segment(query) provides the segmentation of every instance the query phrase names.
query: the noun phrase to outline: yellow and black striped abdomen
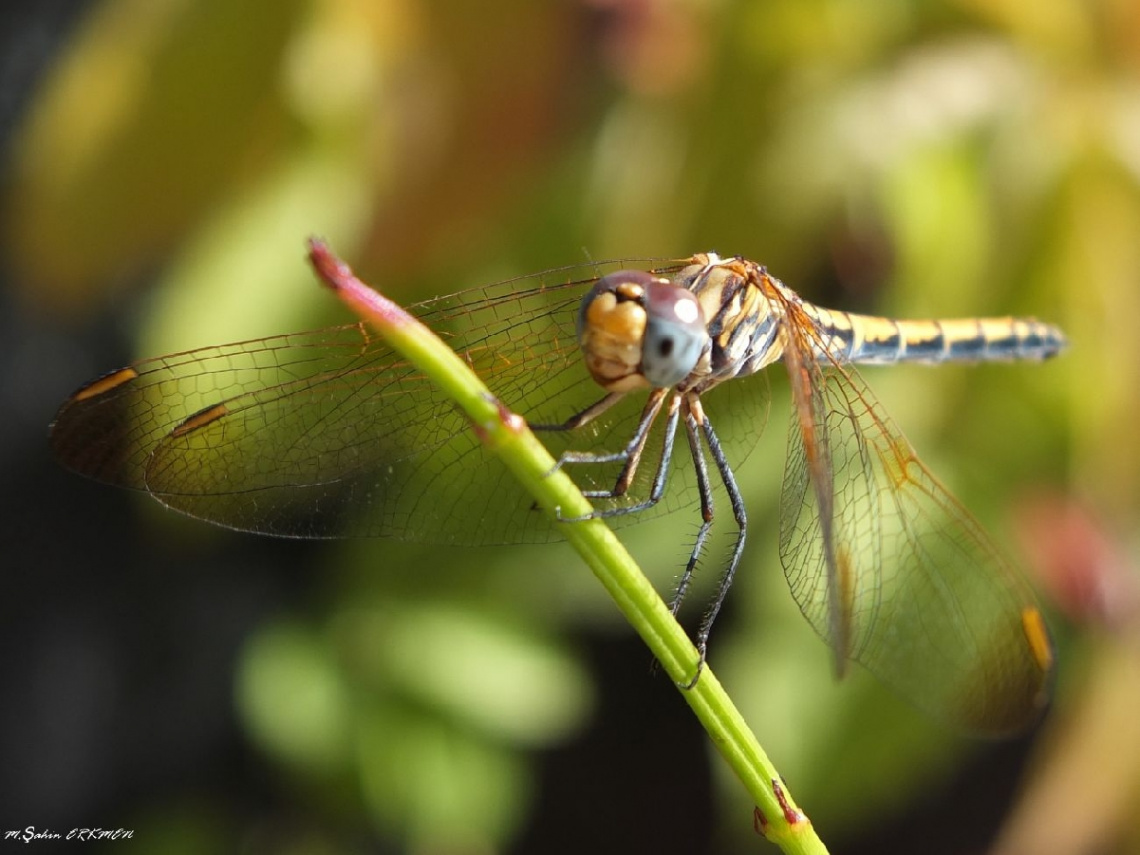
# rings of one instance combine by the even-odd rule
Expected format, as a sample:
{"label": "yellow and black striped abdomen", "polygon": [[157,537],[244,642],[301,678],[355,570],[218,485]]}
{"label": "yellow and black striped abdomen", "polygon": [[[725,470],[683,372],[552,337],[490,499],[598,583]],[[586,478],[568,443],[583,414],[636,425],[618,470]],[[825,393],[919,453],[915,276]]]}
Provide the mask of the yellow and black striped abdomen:
{"label": "yellow and black striped abdomen", "polygon": [[926,363],[1028,360],[1042,360],[1058,354],[1067,344],[1064,334],[1057,327],[1029,318],[975,318],[932,320],[900,320],[831,311],[813,306],[804,306],[806,311],[816,322],[821,339],[833,356],[843,361],[867,364],[891,364],[899,362],[919,362]]}

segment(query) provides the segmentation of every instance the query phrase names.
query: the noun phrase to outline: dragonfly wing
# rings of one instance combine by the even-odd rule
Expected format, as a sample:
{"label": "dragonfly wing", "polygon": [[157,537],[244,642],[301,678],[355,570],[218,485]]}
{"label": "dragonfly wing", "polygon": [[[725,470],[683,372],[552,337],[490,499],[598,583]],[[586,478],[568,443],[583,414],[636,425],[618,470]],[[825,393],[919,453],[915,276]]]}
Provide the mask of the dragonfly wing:
{"label": "dragonfly wing", "polygon": [[[787,571],[786,543],[797,534],[798,519],[790,526],[790,487],[794,490],[798,505],[816,509],[808,521],[813,530],[810,534],[811,560],[824,572],[817,574],[813,584],[824,584],[823,591],[811,590],[808,600],[814,600],[811,613],[804,614],[833,648],[837,676],[843,677],[852,652],[853,603],[849,586],[848,558],[835,534],[835,486],[829,436],[830,421],[825,407],[826,399],[817,392],[823,387],[824,378],[819,363],[812,357],[809,349],[801,346],[791,324],[785,324],[783,340],[784,362],[787,367],[792,398],[792,424],[789,435],[790,446],[782,500],[781,529],[781,554]],[[794,583],[791,588],[802,609],[805,602]],[[793,461],[796,469],[791,482]]]}
{"label": "dragonfly wing", "polygon": [[[197,350],[141,362],[85,386],[62,407],[52,428],[52,447],[64,465],[97,479],[148,491],[170,507],[225,526],[281,536],[312,537],[383,535],[438,542],[477,543],[547,540],[555,536],[551,526],[507,476],[504,466],[484,451],[466,419],[417,372],[360,323],[342,327]],[[581,365],[573,327],[577,303],[587,284],[572,274],[596,277],[599,265],[507,283],[422,304],[418,313],[472,365],[509,407],[549,420],[566,417],[598,394]]]}
{"label": "dragonfly wing", "polygon": [[835,648],[837,657],[858,661],[890,687],[936,717],[974,733],[1003,734],[1023,729],[1036,719],[1047,700],[1052,661],[1050,641],[1029,589],[970,515],[928,471],[852,367],[816,358],[810,321],[792,312],[788,326],[789,370],[801,369],[792,379],[793,396],[807,396],[793,410],[781,513],[781,559],[794,597],[808,621]]}
{"label": "dragonfly wing", "polygon": [[108,374],[82,387],[61,407],[51,428],[51,444],[58,460],[73,470],[111,485],[146,490],[146,473],[151,454],[159,443],[190,416],[248,393],[251,389],[287,386],[288,382],[331,371],[360,352],[364,344],[358,324],[299,334],[276,336],[255,341],[211,347],[145,360]]}

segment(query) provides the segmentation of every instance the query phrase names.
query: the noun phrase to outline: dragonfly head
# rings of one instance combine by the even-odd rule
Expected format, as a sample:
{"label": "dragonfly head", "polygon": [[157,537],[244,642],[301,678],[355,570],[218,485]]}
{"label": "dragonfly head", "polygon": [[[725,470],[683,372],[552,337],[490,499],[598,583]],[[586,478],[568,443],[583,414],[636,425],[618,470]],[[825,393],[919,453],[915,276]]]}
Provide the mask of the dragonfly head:
{"label": "dragonfly head", "polygon": [[622,392],[649,387],[671,387],[683,381],[693,370],[710,343],[703,311],[697,299],[690,291],[644,271],[627,270],[608,274],[597,281],[583,300],[578,320],[578,338],[590,375],[609,392]]}

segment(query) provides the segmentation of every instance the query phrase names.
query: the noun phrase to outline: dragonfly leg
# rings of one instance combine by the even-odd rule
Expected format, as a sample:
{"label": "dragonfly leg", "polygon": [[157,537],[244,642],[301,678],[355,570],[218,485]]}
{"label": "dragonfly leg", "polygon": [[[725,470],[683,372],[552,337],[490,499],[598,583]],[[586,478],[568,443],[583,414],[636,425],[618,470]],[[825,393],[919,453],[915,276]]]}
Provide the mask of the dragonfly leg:
{"label": "dragonfly leg", "polygon": [[702,523],[699,529],[695,543],[685,568],[678,581],[670,606],[672,613],[677,615],[689,586],[712,525],[714,514],[712,490],[708,475],[707,463],[700,443],[699,425],[691,410],[686,407],[685,420],[686,432],[695,469],[701,502]]}
{"label": "dragonfly leg", "polygon": [[[613,452],[566,451],[560,456],[556,469],[565,464],[598,464],[621,461],[626,461],[626,467],[618,481],[619,486],[623,480],[631,482],[636,470],[642,450],[648,438],[649,433],[666,397],[669,393],[669,389],[657,389],[648,398],[633,436],[623,449]],[[620,488],[615,485],[615,494],[620,495]],[[632,472],[626,473],[632,466]]]}
{"label": "dragonfly leg", "polygon": [[696,638],[696,645],[699,655],[698,665],[693,678],[686,688],[691,688],[698,681],[707,653],[708,639],[715,620],[727,596],[743,553],[747,530],[747,516],[745,506],[732,470],[725,456],[718,437],[702,407],[698,398],[691,396],[689,406],[695,419],[700,425],[710,452],[724,484],[738,529],[738,533],[729,562],[722,576],[712,602],[703,619]]}
{"label": "dragonfly leg", "polygon": [[[618,498],[626,494],[638,470],[651,428],[659,413],[663,402],[668,392],[662,389],[652,395],[646,403],[633,437],[623,450],[615,454],[606,454],[594,455],[588,452],[569,452],[563,455],[564,462],[577,463],[602,463],[624,460],[625,463],[613,487],[608,490],[593,490],[583,492],[587,498]],[[667,427],[667,432],[671,434],[675,431],[676,414],[679,410],[680,399],[677,395],[671,403],[668,418],[674,421],[672,427]],[[661,475],[661,461],[659,461],[655,485]],[[672,452],[663,451],[662,459]]]}
{"label": "dragonfly leg", "polygon": [[[626,493],[635,476],[640,463],[642,452],[652,427],[670,390],[662,388],[654,391],[646,402],[633,437],[621,451],[597,453],[591,452],[567,451],[562,454],[550,474],[569,463],[601,464],[620,461],[624,461],[624,466],[611,490],[585,491],[584,495],[588,498],[618,498]],[[604,404],[605,398],[594,407]]]}
{"label": "dragonfly leg", "polygon": [[608,394],[580,412],[572,416],[564,422],[557,424],[529,424],[532,431],[557,432],[566,432],[575,430],[587,424],[625,397],[626,392],[614,392]]}
{"label": "dragonfly leg", "polygon": [[[643,511],[656,505],[664,495],[679,417],[682,399],[678,394],[671,399],[664,430],[662,449],[649,496],[645,500],[629,505],[599,510],[583,517],[573,518],[561,518],[565,522],[573,522],[587,519],[616,517]],[[624,495],[629,485],[629,481],[623,481],[627,473],[631,481],[645,441],[643,436],[635,456],[630,458],[614,490],[610,491],[587,491],[582,494],[589,498],[617,498]],[[659,403],[650,414],[643,415],[643,420],[649,415],[650,424],[660,408]]]}

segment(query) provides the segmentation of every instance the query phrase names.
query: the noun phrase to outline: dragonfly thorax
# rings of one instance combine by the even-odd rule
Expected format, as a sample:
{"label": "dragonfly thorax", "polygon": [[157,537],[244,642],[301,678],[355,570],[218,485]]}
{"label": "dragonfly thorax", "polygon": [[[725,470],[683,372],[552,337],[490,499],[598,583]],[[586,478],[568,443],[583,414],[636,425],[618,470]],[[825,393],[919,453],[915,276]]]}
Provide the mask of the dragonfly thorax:
{"label": "dragonfly thorax", "polygon": [[690,385],[702,392],[728,379],[756,373],[781,358],[782,348],[778,337],[783,315],[782,305],[789,299],[799,300],[793,292],[783,295],[781,284],[768,275],[764,267],[740,257],[723,259],[712,253],[694,255],[691,264],[679,271],[673,279],[674,284],[693,293],[702,307],[710,342],[708,365],[694,377]]}
{"label": "dragonfly thorax", "polygon": [[630,270],[612,273],[598,280],[583,300],[578,320],[578,338],[588,370],[596,382],[609,392],[625,392],[648,387],[665,388],[675,386],[687,378],[710,347],[710,340],[701,304],[690,291],[643,271]]}

